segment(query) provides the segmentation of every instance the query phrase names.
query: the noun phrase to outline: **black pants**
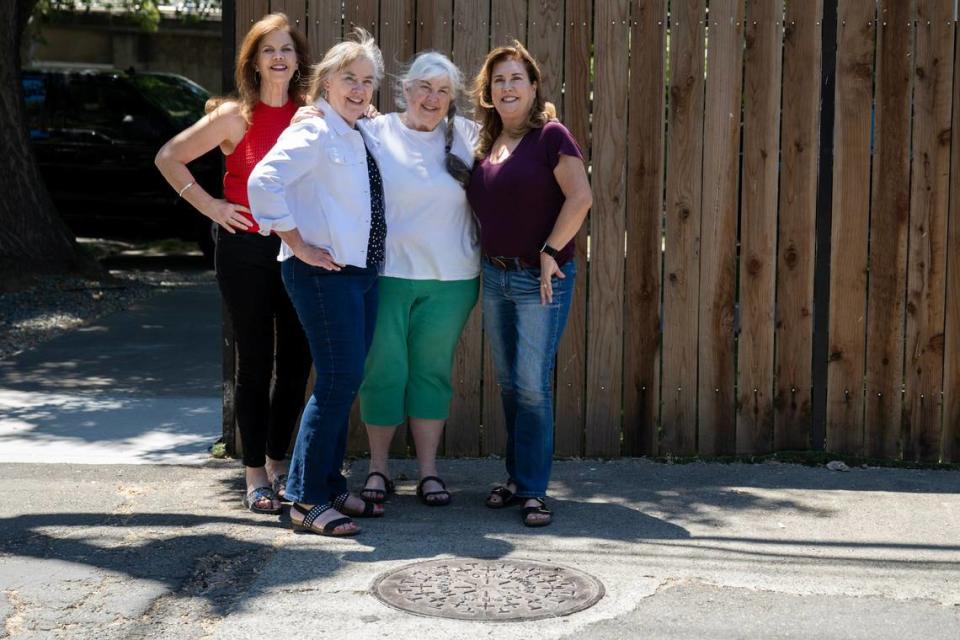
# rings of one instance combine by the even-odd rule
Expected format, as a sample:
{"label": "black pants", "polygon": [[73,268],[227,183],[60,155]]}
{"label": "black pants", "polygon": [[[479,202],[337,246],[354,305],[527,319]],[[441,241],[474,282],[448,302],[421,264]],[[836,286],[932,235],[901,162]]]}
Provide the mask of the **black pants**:
{"label": "black pants", "polygon": [[311,362],[308,346],[299,321],[282,282],[277,256],[280,244],[279,237],[243,232],[231,234],[218,228],[215,262],[218,284],[230,314],[234,330],[237,358],[235,401],[237,422],[242,440],[243,464],[249,467],[263,467],[266,455],[275,460],[285,459],[296,420],[304,403],[306,381]]}

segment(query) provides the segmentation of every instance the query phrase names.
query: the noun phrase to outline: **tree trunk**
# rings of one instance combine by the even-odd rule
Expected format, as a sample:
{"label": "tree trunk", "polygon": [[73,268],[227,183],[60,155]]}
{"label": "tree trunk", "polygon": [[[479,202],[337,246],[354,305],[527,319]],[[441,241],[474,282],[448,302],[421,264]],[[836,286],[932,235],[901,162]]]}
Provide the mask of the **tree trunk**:
{"label": "tree trunk", "polygon": [[20,47],[26,23],[37,0],[3,0],[0,4],[0,132],[0,212],[0,274],[18,274],[53,271],[90,271],[92,261],[82,258],[73,235],[57,212],[37,168],[24,117],[25,113],[20,76]]}

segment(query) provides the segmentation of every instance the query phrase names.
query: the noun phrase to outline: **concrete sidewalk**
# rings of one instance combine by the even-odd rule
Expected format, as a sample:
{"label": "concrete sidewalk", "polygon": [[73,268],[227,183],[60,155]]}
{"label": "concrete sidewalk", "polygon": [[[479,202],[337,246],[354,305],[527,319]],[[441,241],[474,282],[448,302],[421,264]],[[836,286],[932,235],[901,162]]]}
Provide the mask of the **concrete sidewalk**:
{"label": "concrete sidewalk", "polygon": [[140,464],[151,463],[198,464],[208,460],[208,448],[221,436],[220,297],[211,273],[209,278],[150,297],[123,312],[116,313],[0,363],[0,462],[16,462]]}
{"label": "concrete sidewalk", "polygon": [[[556,522],[538,531],[522,527],[517,509],[491,511],[481,505],[489,485],[503,477],[502,461],[488,459],[443,461],[440,468],[456,497],[448,509],[420,506],[413,494],[415,469],[410,461],[396,461],[391,472],[402,481],[384,519],[360,521],[365,530],[356,538],[336,539],[292,534],[280,518],[253,515],[240,508],[240,470],[236,462],[214,461],[202,466],[0,465],[0,602],[0,634],[15,638],[416,638],[420,640],[455,638],[895,638],[956,639],[960,632],[960,475],[954,472],[856,468],[848,474],[791,465],[660,464],[641,460],[559,462],[551,486]],[[384,606],[370,594],[371,585],[381,573],[419,560],[448,557],[519,558],[557,563],[589,573],[603,582],[607,593],[595,606],[567,617],[530,622],[477,623],[415,616]],[[356,485],[367,466],[361,461],[351,476]]]}

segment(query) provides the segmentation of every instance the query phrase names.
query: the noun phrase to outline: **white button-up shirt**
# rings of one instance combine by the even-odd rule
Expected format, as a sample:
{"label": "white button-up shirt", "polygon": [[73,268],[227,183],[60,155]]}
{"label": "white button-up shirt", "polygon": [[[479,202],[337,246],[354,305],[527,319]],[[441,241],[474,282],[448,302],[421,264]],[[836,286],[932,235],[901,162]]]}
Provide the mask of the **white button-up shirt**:
{"label": "white button-up shirt", "polygon": [[[248,180],[248,193],[251,211],[260,228],[260,233],[266,235],[273,231],[288,231],[296,228],[307,244],[327,250],[337,263],[365,267],[367,263],[367,248],[371,223],[371,203],[365,145],[360,132],[347,124],[324,99],[318,99],[316,105],[326,116],[304,120],[289,127],[283,132],[274,146],[254,168]],[[278,259],[282,261],[294,255],[287,243],[282,243]]]}

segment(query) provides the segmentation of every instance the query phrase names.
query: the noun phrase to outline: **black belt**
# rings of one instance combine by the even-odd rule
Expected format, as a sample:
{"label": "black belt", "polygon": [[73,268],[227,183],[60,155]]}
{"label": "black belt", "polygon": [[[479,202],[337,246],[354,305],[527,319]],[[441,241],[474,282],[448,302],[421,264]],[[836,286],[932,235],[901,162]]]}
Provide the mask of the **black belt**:
{"label": "black belt", "polygon": [[496,268],[503,271],[518,271],[524,269],[540,269],[539,263],[533,265],[527,260],[517,257],[495,256],[484,255],[483,258],[487,263]]}

